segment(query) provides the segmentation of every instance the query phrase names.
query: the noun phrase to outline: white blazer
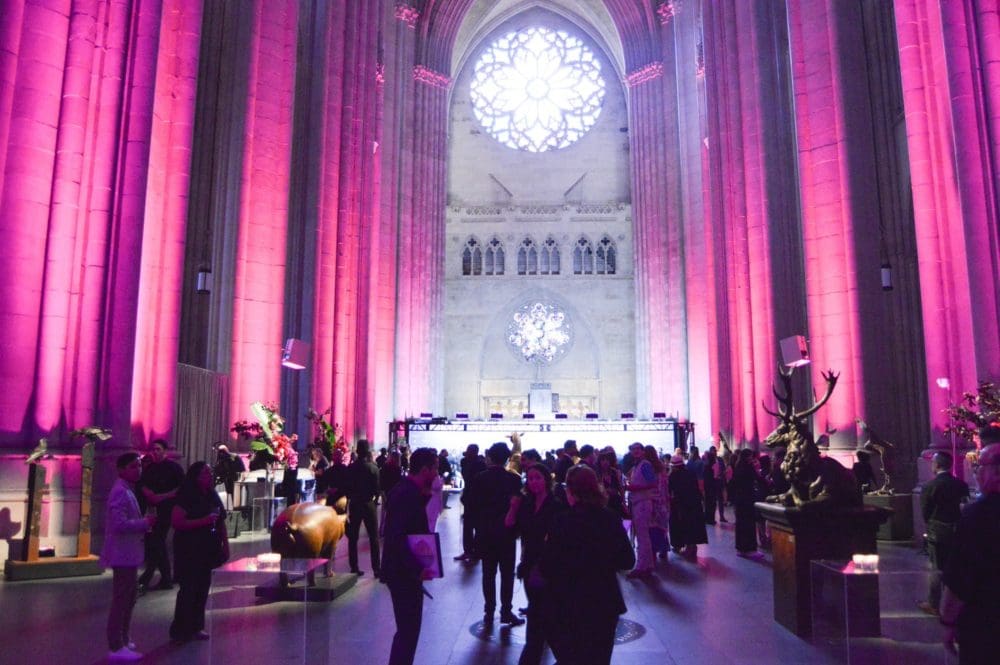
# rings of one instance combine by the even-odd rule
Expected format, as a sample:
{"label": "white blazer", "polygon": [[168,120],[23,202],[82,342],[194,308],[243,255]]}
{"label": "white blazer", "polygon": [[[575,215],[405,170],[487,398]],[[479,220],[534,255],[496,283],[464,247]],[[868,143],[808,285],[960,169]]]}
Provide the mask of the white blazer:
{"label": "white blazer", "polygon": [[148,529],[148,525],[140,510],[135,494],[127,482],[119,478],[112,487],[107,505],[104,543],[101,556],[101,563],[106,567],[140,566],[144,559],[144,536]]}

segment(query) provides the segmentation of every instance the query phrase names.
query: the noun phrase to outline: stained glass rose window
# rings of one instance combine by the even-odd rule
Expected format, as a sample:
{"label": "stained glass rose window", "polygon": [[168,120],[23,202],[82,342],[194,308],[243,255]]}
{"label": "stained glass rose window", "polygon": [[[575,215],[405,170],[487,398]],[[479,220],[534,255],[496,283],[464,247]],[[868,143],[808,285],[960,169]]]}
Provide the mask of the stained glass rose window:
{"label": "stained glass rose window", "polygon": [[509,33],[490,45],[476,63],[471,86],[471,100],[476,118],[493,138],[511,148],[533,152],[542,152],[566,147],[578,140],[595,124],[600,113],[605,92],[605,82],[601,74],[601,63],[580,39],[562,31],[537,27]]}
{"label": "stained glass rose window", "polygon": [[534,301],[525,304],[516,310],[508,324],[507,333],[507,342],[519,357],[528,362],[539,365],[550,364],[565,354],[572,342],[572,328],[569,318],[559,307],[551,303]]}

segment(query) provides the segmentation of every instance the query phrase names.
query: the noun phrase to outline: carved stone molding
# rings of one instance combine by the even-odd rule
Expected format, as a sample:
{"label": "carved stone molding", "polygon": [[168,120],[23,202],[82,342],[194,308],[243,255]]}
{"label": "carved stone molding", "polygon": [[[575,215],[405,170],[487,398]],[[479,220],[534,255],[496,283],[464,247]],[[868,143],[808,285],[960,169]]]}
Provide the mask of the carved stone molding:
{"label": "carved stone molding", "polygon": [[447,89],[451,83],[451,78],[443,74],[434,71],[421,65],[416,65],[413,70],[413,77],[416,82],[424,84],[441,89]]}
{"label": "carved stone molding", "polygon": [[664,71],[663,63],[658,62],[652,62],[630,73],[626,77],[626,84],[630,87],[635,87],[639,85],[662,76]]}

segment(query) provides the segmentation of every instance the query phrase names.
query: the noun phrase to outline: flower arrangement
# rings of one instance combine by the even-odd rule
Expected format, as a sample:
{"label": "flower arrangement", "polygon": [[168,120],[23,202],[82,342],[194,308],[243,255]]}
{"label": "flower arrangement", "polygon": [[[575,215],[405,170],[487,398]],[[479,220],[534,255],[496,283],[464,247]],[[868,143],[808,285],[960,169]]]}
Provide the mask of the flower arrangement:
{"label": "flower arrangement", "polygon": [[274,404],[266,405],[260,402],[254,402],[251,406],[251,410],[259,423],[261,435],[250,442],[251,450],[259,454],[266,454],[285,468],[296,468],[298,464],[298,455],[294,445],[297,440],[297,435],[288,435],[283,433],[285,419],[278,414]]}
{"label": "flower arrangement", "polygon": [[979,383],[976,392],[964,392],[961,400],[944,410],[950,421],[944,431],[966,441],[977,449],[981,446],[978,437],[978,429],[992,423],[1000,422],[1000,387],[993,383],[984,381]]}
{"label": "flower arrangement", "polygon": [[328,408],[325,412],[320,413],[309,407],[305,417],[314,424],[315,430],[313,445],[322,448],[325,457],[330,460],[334,449],[339,449],[344,453],[345,459],[349,457],[349,447],[342,433],[341,427],[337,424],[328,422],[326,416],[332,413],[332,409]]}

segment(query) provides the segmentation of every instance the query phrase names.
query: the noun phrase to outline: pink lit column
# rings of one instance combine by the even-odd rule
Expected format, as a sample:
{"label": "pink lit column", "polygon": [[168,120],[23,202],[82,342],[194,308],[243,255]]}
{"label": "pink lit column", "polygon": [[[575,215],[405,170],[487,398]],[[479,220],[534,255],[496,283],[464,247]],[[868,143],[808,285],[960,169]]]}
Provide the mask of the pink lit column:
{"label": "pink lit column", "polygon": [[446,100],[450,78],[418,64],[411,72],[414,80],[412,122],[408,127],[407,144],[405,160],[411,164],[411,173],[403,173],[399,253],[396,358],[396,415],[411,415],[434,409],[438,368],[438,339],[442,305],[443,265],[442,248],[444,241],[446,127],[447,117]]}
{"label": "pink lit column", "polygon": [[976,385],[978,380],[1000,379],[1000,309],[1000,242],[998,238],[998,179],[1000,172],[1000,31],[997,0],[941,2],[900,0],[895,6],[914,209],[926,360],[929,411],[935,447],[951,447],[942,429],[946,423],[942,410]]}
{"label": "pink lit column", "polygon": [[[854,418],[865,418],[862,330],[862,298],[859,292],[859,270],[873,274],[878,261],[877,252],[859,257],[858,251],[878,246],[870,241],[870,234],[877,233],[877,225],[863,226],[877,206],[871,189],[875,178],[871,160],[870,116],[861,93],[866,92],[867,80],[858,72],[864,72],[863,44],[856,40],[860,13],[852,17],[846,6],[814,0],[793,0],[788,4],[797,133],[810,352],[817,369],[833,368],[841,374],[836,394],[814,424],[817,431],[835,427],[838,431],[833,440],[835,447],[854,447],[856,437]],[[818,395],[825,390],[818,371],[813,372],[813,384]]]}
{"label": "pink lit column", "polygon": [[775,16],[767,2],[753,3],[732,0],[708,5],[705,12],[707,103],[710,126],[709,155],[712,166],[709,193],[713,200],[711,213],[707,218],[713,245],[726,251],[713,257],[715,289],[725,289],[725,320],[717,324],[725,330],[726,345],[720,349],[720,362],[729,362],[728,383],[719,384],[720,400],[732,395],[732,430],[737,440],[759,444],[774,427],[774,419],[763,410],[762,402],[774,402],[770,392],[776,374],[778,338],[806,331],[794,322],[802,318],[802,305],[795,279],[798,257],[793,228],[799,215],[793,191],[796,185],[791,141],[786,138],[784,93],[773,64],[781,47],[775,24],[784,22],[784,14]]}
{"label": "pink lit column", "polygon": [[297,3],[292,0],[253,0],[249,73],[245,124],[233,309],[233,331],[230,385],[230,414],[233,419],[250,417],[249,405],[256,400],[278,403],[282,339],[289,183],[296,52]]}
{"label": "pink lit column", "polygon": [[[0,348],[5,362],[0,363],[0,379],[5,387],[0,402],[3,438],[17,440],[22,427],[49,431],[58,424],[62,368],[50,367],[43,396],[35,393],[39,359],[45,353],[38,349],[45,295],[46,251],[62,93],[69,29],[69,2],[54,1],[46,3],[9,3],[2,25],[3,88],[0,92],[0,126],[7,141],[0,146],[3,151],[3,189],[0,195],[0,230],[5,240],[8,258],[5,269],[6,296],[0,314]],[[67,310],[69,295],[64,286],[62,292],[50,294],[58,309]],[[32,402],[57,405],[44,408],[45,422],[39,422],[32,411]],[[70,237],[59,244],[72,244]],[[51,350],[62,355],[62,349]]]}
{"label": "pink lit column", "polygon": [[375,144],[379,135],[379,74],[377,64],[378,5],[371,3],[332,4],[325,37],[327,42],[324,131],[321,164],[318,223],[312,395],[316,409],[332,408],[332,418],[350,439],[372,433],[375,425],[372,405],[376,392],[372,350],[385,354],[384,344],[371,331],[381,326],[384,333],[386,311],[384,265],[371,262],[386,259],[375,215],[380,183]]}
{"label": "pink lit column", "polygon": [[680,220],[678,213],[679,193],[676,179],[663,177],[670,170],[667,151],[671,146],[677,153],[668,128],[676,126],[676,119],[664,118],[664,109],[670,105],[666,89],[663,63],[655,62],[634,70],[627,77],[630,95],[631,157],[632,202],[635,233],[636,294],[638,307],[637,354],[640,387],[649,386],[639,405],[641,412],[668,411],[687,417],[687,371],[683,265]]}
{"label": "pink lit column", "polygon": [[142,442],[169,435],[173,427],[182,277],[194,117],[202,12],[202,0],[164,0],[159,43],[149,160],[136,331],[134,382],[132,386],[132,425],[136,440]]}
{"label": "pink lit column", "polygon": [[96,423],[111,427],[121,442],[127,441],[143,215],[161,3],[132,4],[108,2],[72,3],[55,2],[6,3],[3,27],[3,87],[0,93],[0,127],[6,136],[0,226],[12,251],[8,271],[12,294],[0,312],[0,344],[5,360],[2,377],[5,384],[3,437],[13,439]]}

